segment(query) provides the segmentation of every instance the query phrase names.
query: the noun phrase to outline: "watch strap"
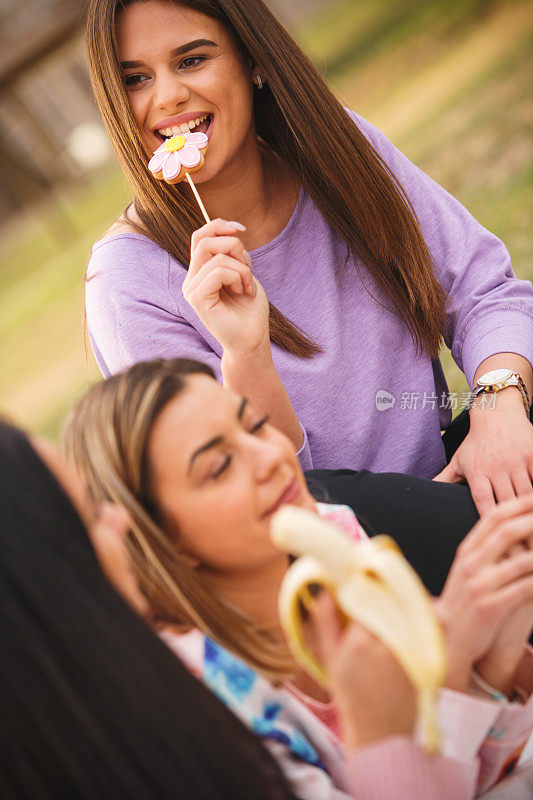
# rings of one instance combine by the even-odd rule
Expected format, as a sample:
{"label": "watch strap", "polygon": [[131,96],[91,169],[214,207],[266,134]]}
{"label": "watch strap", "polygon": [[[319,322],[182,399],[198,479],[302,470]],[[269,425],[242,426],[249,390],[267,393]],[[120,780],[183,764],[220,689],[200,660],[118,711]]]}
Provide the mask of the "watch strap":
{"label": "watch strap", "polygon": [[[509,376],[502,381],[491,384],[476,385],[473,391],[474,398],[477,398],[481,394],[485,394],[499,392],[506,388],[513,387],[517,388],[520,392],[528,420],[530,416],[530,403],[528,393],[525,385],[520,375],[514,371]],[[509,383],[509,378],[514,378],[515,381]]]}

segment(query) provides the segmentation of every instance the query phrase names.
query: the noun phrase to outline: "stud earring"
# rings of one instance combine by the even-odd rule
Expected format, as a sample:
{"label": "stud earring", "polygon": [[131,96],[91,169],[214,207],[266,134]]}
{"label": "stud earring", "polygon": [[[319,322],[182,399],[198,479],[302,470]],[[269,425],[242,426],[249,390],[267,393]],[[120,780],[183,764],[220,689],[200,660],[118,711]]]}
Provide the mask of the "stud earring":
{"label": "stud earring", "polygon": [[258,73],[256,76],[257,80],[257,86],[259,90],[261,90],[263,86],[263,82],[261,77]]}

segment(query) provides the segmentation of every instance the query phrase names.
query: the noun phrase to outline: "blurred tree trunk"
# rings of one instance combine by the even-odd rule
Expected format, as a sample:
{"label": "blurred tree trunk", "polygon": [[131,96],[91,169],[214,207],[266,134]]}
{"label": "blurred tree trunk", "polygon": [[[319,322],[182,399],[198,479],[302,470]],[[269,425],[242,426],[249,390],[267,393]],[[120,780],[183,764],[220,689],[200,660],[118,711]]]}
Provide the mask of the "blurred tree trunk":
{"label": "blurred tree trunk", "polygon": [[23,209],[28,205],[45,198],[47,191],[51,188],[47,179],[23,160],[18,158],[8,149],[0,137],[0,174],[2,178],[0,185],[0,223],[7,217]]}

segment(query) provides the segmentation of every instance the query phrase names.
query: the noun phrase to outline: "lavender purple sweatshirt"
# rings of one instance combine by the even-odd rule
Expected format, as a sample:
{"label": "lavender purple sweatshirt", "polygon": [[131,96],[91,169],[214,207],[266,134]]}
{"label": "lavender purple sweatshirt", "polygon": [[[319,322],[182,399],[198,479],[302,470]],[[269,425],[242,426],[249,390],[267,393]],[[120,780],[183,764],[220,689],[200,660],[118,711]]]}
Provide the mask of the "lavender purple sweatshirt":
{"label": "lavender purple sweatshirt", "polygon": [[[445,393],[447,389],[440,363],[424,355],[418,358],[404,322],[382,307],[383,295],[361,263],[358,270],[351,260],[342,271],[347,247],[324,218],[304,189],[285,229],[269,243],[251,252],[254,274],[262,284],[270,301],[323,347],[323,352],[309,360],[298,358],[272,345],[273,359],[305,433],[300,459],[303,468],[344,468],[402,472],[432,479],[446,464],[440,430],[452,417]],[[371,124],[353,112],[349,113],[401,183],[418,217],[440,281],[450,297],[445,341],[471,386],[477,368],[490,354],[513,351],[533,363],[533,288],[530,282],[516,279],[504,244],[480,225],[454,198],[415,166]],[[220,377],[221,347],[182,296],[185,267],[142,234],[124,233],[105,238],[94,245],[86,285],[86,306],[89,335],[95,357],[104,376],[116,373],[137,362],[158,357],[189,357],[208,363]]]}

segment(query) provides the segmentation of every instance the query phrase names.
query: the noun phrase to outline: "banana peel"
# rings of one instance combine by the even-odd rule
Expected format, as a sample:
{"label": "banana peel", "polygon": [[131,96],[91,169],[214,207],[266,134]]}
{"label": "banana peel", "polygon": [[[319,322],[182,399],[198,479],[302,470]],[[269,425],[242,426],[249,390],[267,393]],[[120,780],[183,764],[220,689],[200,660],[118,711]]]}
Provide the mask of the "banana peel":
{"label": "banana peel", "polygon": [[417,693],[417,714],[422,745],[428,753],[438,752],[440,742],[440,734],[437,721],[437,694],[445,679],[447,662],[444,636],[430,596],[418,576],[405,559],[394,541],[389,536],[378,536],[364,542],[352,542],[333,525],[312,512],[287,505],[273,515],[271,526],[271,539],[277,547],[299,558],[290,566],[283,580],[279,598],[280,619],[289,645],[295,657],[304,669],[322,685],[328,686],[328,676],[305,644],[300,604],[311,609],[313,602],[313,585],[317,584],[329,589],[344,617],[357,621],[379,638],[392,652],[410,679]]}

